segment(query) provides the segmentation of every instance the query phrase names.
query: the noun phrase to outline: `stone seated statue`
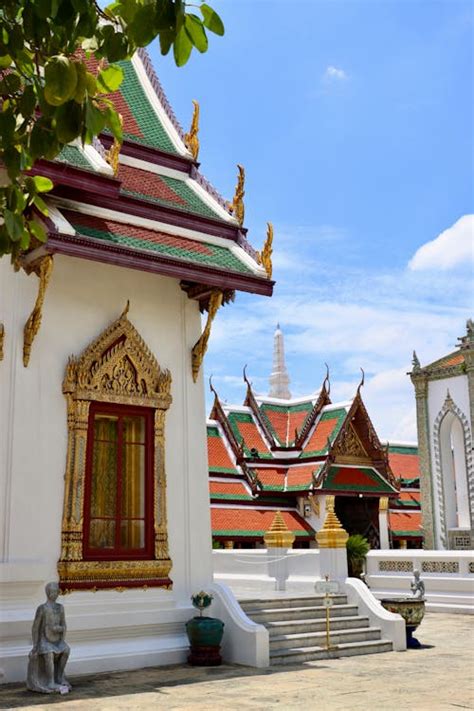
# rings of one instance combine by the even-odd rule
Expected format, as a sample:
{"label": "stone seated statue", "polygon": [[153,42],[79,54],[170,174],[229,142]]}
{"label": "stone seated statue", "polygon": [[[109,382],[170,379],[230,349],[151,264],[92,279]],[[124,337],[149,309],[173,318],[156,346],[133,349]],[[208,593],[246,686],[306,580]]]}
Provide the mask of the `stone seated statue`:
{"label": "stone seated statue", "polygon": [[425,595],[425,587],[424,582],[420,579],[420,570],[414,570],[414,578],[410,585],[413,596],[417,599],[424,599]]}
{"label": "stone seated statue", "polygon": [[27,688],[32,691],[43,693],[68,693],[72,688],[64,676],[65,667],[71,650],[65,641],[66,626],[64,606],[56,602],[59,592],[59,585],[55,582],[49,582],[44,589],[48,600],[37,608],[32,630],[33,647],[29,655],[27,678]]}

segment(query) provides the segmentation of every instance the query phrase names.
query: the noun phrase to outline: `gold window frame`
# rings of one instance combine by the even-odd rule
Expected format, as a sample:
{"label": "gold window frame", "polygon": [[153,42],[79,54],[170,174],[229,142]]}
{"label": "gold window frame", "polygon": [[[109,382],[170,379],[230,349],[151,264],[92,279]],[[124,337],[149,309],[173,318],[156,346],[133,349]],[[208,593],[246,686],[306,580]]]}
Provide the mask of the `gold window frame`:
{"label": "gold window frame", "polygon": [[[164,428],[166,412],[171,403],[171,373],[167,370],[163,370],[127,316],[128,305],[120,317],[106,328],[83,352],[78,358],[71,357],[68,362],[62,389],[67,401],[68,440],[61,541],[61,555],[57,565],[62,592],[80,589],[115,588],[120,590],[129,587],[172,587],[169,576],[173,561],[169,558],[166,504],[165,442]],[[83,560],[84,512],[84,497],[86,470],[86,457],[90,406],[93,401],[146,407],[154,410],[154,507],[154,544],[153,559],[127,560]]]}

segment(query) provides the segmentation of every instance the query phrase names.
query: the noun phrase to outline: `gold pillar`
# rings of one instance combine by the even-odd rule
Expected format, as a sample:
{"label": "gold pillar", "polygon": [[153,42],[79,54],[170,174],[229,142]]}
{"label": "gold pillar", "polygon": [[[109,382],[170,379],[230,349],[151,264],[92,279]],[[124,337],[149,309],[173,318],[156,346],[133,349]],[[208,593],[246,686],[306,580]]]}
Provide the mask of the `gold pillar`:
{"label": "gold pillar", "polygon": [[316,534],[316,540],[320,548],[345,548],[349,535],[344,529],[335,512],[335,495],[326,496],[326,518],[323,527]]}
{"label": "gold pillar", "polygon": [[291,548],[295,539],[295,536],[287,527],[280,511],[277,511],[270,527],[264,535],[264,541],[268,549],[269,548]]}

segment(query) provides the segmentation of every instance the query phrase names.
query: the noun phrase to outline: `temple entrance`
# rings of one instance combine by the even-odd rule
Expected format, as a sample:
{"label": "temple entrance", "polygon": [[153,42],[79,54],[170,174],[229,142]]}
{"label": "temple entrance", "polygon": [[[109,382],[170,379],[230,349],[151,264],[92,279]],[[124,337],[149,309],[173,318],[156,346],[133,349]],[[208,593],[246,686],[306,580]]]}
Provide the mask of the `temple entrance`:
{"label": "temple entrance", "polygon": [[337,496],[335,500],[335,511],[344,528],[350,535],[355,534],[360,534],[367,538],[372,549],[378,549],[380,545],[378,518],[379,499],[374,497],[367,497]]}

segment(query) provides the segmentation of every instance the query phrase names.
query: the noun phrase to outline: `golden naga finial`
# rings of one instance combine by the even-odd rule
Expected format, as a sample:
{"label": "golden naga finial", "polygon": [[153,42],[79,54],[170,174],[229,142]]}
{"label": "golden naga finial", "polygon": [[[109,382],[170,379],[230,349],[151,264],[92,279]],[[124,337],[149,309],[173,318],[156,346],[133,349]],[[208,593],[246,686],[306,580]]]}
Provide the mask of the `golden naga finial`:
{"label": "golden naga finial", "polygon": [[228,203],[229,211],[234,215],[237,220],[239,225],[243,225],[245,212],[243,199],[245,194],[244,184],[245,186],[245,169],[239,164],[237,164],[238,170],[238,178],[234,197],[232,203]]}
{"label": "golden naga finial", "polygon": [[268,278],[271,279],[272,277],[272,257],[273,249],[272,245],[273,243],[274,231],[272,223],[268,221],[267,226],[267,235],[262,252],[257,254],[258,258],[258,262],[265,268]]}
{"label": "golden naga finial", "polygon": [[212,323],[216,315],[218,310],[222,304],[224,295],[222,291],[218,289],[213,289],[209,301],[207,322],[201,336],[195,344],[192,350],[192,373],[194,382],[196,382],[203,359],[206,352],[210,335]]}
{"label": "golden naga finial", "polygon": [[42,319],[42,311],[47,287],[50,280],[53,268],[53,257],[50,255],[45,255],[37,267],[36,272],[39,278],[39,285],[37,298],[32,312],[25,325],[24,330],[23,361],[24,367],[27,367],[30,359],[32,344],[39,330]]}
{"label": "golden naga finial", "polygon": [[[105,154],[106,160],[112,168],[114,176],[118,176],[119,166],[119,157],[123,141],[120,141],[115,138],[113,143],[109,149]],[[123,126],[123,118],[121,114],[118,114],[121,126]]]}
{"label": "golden naga finial", "polygon": [[194,159],[197,160],[200,147],[198,136],[199,128],[200,107],[198,101],[194,100],[192,101],[194,108],[190,131],[184,135],[184,141],[185,145],[191,153]]}

